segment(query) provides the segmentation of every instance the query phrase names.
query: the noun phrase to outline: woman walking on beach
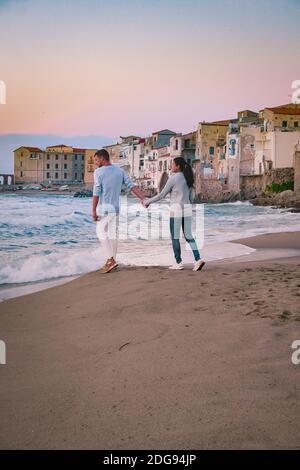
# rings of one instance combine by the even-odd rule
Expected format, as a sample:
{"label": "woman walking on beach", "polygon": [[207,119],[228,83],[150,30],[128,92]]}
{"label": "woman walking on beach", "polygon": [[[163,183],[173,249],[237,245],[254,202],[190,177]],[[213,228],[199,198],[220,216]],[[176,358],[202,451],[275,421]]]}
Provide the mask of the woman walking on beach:
{"label": "woman walking on beach", "polygon": [[186,241],[190,244],[195,260],[193,271],[198,271],[202,269],[205,263],[201,258],[196,242],[192,234],[192,193],[194,182],[194,175],[191,167],[182,157],[178,157],[173,160],[172,167],[172,174],[162,191],[155,196],[144,201],[144,205],[147,207],[151,204],[160,200],[170,193],[170,230],[174,254],[176,262],[168,269],[176,270],[180,270],[184,269],[181,256],[180,235],[181,226]]}

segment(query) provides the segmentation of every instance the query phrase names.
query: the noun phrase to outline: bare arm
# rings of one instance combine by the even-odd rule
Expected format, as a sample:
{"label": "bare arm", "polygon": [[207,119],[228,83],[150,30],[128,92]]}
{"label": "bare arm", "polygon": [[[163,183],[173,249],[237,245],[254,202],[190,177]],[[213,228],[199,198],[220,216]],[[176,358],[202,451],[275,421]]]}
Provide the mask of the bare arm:
{"label": "bare arm", "polygon": [[101,185],[98,177],[98,173],[96,169],[94,172],[94,183],[93,190],[92,209],[92,217],[94,221],[97,221],[97,213],[96,211],[99,200],[99,196],[101,193]]}
{"label": "bare arm", "polygon": [[137,185],[134,184],[128,174],[123,170],[123,182],[130,191],[143,202],[145,198],[144,194],[142,192]]}
{"label": "bare arm", "polygon": [[99,200],[99,196],[95,196],[94,194],[92,202],[92,216],[94,221],[97,221],[97,215],[96,211]]}
{"label": "bare arm", "polygon": [[174,181],[172,177],[170,177],[164,187],[162,191],[155,196],[149,199],[147,199],[147,203],[148,205],[152,203],[156,202],[164,198],[167,194],[171,192],[174,184]]}
{"label": "bare arm", "polygon": [[139,188],[138,186],[134,186],[131,190],[132,193],[142,201],[146,198],[145,197],[143,193]]}

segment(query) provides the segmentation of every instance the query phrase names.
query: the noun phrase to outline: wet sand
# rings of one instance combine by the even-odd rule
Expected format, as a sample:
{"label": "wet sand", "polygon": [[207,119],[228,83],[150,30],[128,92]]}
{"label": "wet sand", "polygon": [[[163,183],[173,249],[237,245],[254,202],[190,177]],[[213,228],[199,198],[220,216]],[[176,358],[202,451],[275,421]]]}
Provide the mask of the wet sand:
{"label": "wet sand", "polygon": [[242,259],[209,263],[202,272],[194,273],[190,270],[171,272],[164,268],[124,268],[107,276],[93,272],[65,284],[32,294],[2,302],[0,306],[0,339],[5,340],[7,351],[7,365],[0,365],[0,447],[8,449],[92,449],[233,449],[300,448],[300,365],[292,365],[292,341],[300,338],[300,256],[283,257],[284,250],[300,253],[300,234],[295,232],[266,235],[238,241],[262,252],[271,249],[282,253],[279,259],[259,259],[249,256]]}

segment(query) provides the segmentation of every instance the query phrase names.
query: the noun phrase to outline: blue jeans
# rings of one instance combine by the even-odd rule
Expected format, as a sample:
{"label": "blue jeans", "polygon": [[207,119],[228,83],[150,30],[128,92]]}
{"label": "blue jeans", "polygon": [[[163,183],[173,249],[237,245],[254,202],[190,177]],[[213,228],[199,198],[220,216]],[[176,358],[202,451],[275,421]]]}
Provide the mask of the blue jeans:
{"label": "blue jeans", "polygon": [[183,217],[170,217],[170,229],[174,254],[177,264],[182,262],[181,254],[180,237],[180,231],[182,226],[183,233],[186,241],[190,244],[195,260],[196,261],[200,260],[200,253],[197,246],[196,242],[192,234],[192,217],[188,216]]}

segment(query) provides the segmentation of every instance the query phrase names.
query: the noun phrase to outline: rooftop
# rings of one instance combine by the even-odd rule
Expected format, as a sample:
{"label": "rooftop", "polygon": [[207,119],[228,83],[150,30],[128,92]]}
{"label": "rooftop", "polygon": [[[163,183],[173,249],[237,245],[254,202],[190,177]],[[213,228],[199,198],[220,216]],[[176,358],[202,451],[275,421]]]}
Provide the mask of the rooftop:
{"label": "rooftop", "polygon": [[273,112],[274,114],[293,115],[300,115],[300,107],[298,108],[297,108],[279,107],[281,106],[277,107],[269,108],[264,108],[266,109]]}
{"label": "rooftop", "polygon": [[162,129],[164,130],[160,130],[152,133],[152,135],[159,134],[169,134],[176,135],[177,133],[173,131],[172,131],[169,129]]}
{"label": "rooftop", "polygon": [[229,120],[223,120],[219,121],[207,122],[204,121],[200,122],[200,124],[209,125],[227,126],[233,121],[233,119]]}
{"label": "rooftop", "polygon": [[45,147],[48,149],[50,148],[63,147],[69,147],[69,146],[62,144],[56,144],[58,145],[53,145]]}
{"label": "rooftop", "polygon": [[36,152],[40,152],[44,151],[39,148],[35,147],[22,146],[20,147],[19,147],[13,151],[16,151],[22,148],[29,150],[29,151],[34,153]]}

